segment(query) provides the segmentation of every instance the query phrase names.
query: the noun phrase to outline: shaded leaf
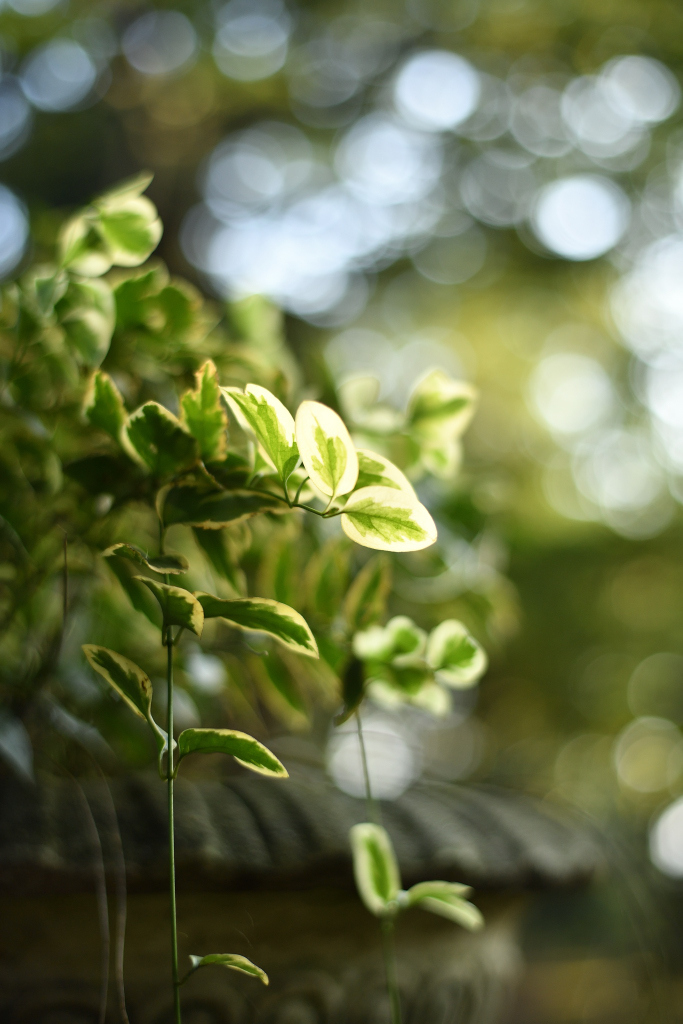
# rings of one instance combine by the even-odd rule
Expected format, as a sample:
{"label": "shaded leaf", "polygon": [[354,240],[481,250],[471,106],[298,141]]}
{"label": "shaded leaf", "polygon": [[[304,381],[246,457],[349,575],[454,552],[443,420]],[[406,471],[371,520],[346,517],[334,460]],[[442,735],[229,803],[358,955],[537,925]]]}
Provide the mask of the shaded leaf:
{"label": "shaded leaf", "polygon": [[223,388],[222,392],[235,412],[241,425],[249,429],[256,437],[277,471],[282,481],[285,482],[299,462],[299,452],[295,438],[295,425],[291,414],[280,400],[266,389],[254,384],[248,384],[243,392],[236,388]]}
{"label": "shaded leaf", "polygon": [[367,909],[378,917],[395,911],[398,907],[393,905],[397,899],[400,888],[400,873],[390,837],[383,827],[370,823],[360,823],[350,829],[350,838],[353,856],[354,875],[358,892]]}
{"label": "shaded leaf", "polygon": [[161,574],[179,574],[187,572],[189,568],[189,564],[186,558],[181,555],[166,554],[154,557],[149,557],[137,546],[125,543],[118,543],[103,551],[103,557],[110,558],[116,556],[121,557]]}
{"label": "shaded leaf", "polygon": [[290,708],[299,715],[307,716],[307,710],[292,674],[282,660],[271,651],[260,660],[271,683]]}
{"label": "shaded leaf", "polygon": [[144,718],[148,718],[150,710],[153,692],[150,679],[136,664],[118,653],[97,645],[82,645],[82,649],[91,666],[124,700],[135,713]]}
{"label": "shaded leaf", "polygon": [[114,558],[107,560],[107,564],[118,580],[129,599],[134,609],[144,615],[156,628],[160,628],[159,608],[149,591],[140,585],[136,577],[132,575],[125,560]]}
{"label": "shaded leaf", "polygon": [[183,731],[178,738],[178,759],[192,753],[221,753],[233,756],[243,766],[257,773],[273,777],[288,778],[288,773],[277,757],[262,744],[254,738],[245,733],[229,729],[191,728]]}
{"label": "shaded leaf", "polygon": [[355,448],[345,425],[337,413],[321,403],[310,401],[303,401],[296,414],[296,439],[303,463],[314,486],[324,494],[331,497],[348,493],[355,485],[358,475],[358,460]]}
{"label": "shaded leaf", "polygon": [[226,453],[227,441],[226,435],[227,417],[222,402],[216,367],[209,359],[196,374],[196,386],[194,390],[186,392],[181,398],[182,420],[183,424],[198,441],[203,462],[223,459]]}
{"label": "shaded leaf", "polygon": [[163,583],[141,576],[137,576],[133,578],[144,584],[155,596],[162,610],[164,631],[169,626],[176,625],[190,630],[197,635],[201,635],[203,627],[204,615],[201,604],[190,592],[181,588]]}
{"label": "shaded leaf", "polygon": [[267,974],[245,957],[237,954],[210,954],[205,956],[189,955],[193,971],[209,965],[218,965],[255,977],[267,986],[269,982]]}
{"label": "shaded leaf", "polygon": [[387,555],[374,555],[357,574],[349,587],[344,601],[343,612],[348,632],[353,633],[375,622],[384,616],[388,597],[391,587],[391,566]]}
{"label": "shaded leaf", "polygon": [[415,497],[415,492],[410,482],[400,469],[383,456],[368,450],[359,449],[357,453],[359,466],[358,478],[356,483],[355,491],[367,486],[383,486],[403,491]]}
{"label": "shaded leaf", "polygon": [[110,376],[103,371],[99,370],[93,376],[84,405],[85,414],[91,425],[103,430],[118,441],[127,417],[122,396]]}
{"label": "shaded leaf", "polygon": [[335,719],[335,725],[339,726],[348,720],[361,704],[365,691],[365,675],[362,661],[354,656],[349,662],[342,677],[342,689],[343,709]]}
{"label": "shaded leaf", "polygon": [[175,416],[157,402],[147,402],[129,417],[126,429],[127,438],[139,458],[155,476],[164,476],[177,473],[192,466],[197,460],[199,455],[198,443],[194,437],[185,430]]}
{"label": "shaded leaf", "polygon": [[229,583],[238,594],[245,593],[245,578],[236,558],[231,551],[226,535],[227,530],[209,530],[194,527],[193,532],[196,540],[215,572]]}
{"label": "shaded leaf", "polygon": [[113,294],[108,284],[100,280],[92,280],[80,281],[72,280],[65,295],[57,304],[55,309],[68,346],[87,366],[98,367],[109,350],[115,322],[115,311]]}
{"label": "shaded leaf", "polygon": [[270,512],[280,513],[288,507],[270,495],[241,491],[208,491],[202,488],[191,486],[176,486],[169,489],[162,495],[161,506],[161,514],[164,526],[168,526],[179,523],[187,524],[207,530],[218,529],[261,513]]}
{"label": "shaded leaf", "polygon": [[346,538],[336,538],[329,541],[310,558],[305,575],[305,596],[307,610],[319,620],[331,621],[338,614],[347,586],[351,548]]}
{"label": "shaded leaf", "polygon": [[341,517],[342,527],[347,536],[358,544],[375,549],[400,552],[420,550],[434,543],[437,537],[436,526],[427,509],[416,499],[404,492],[385,487],[367,487],[353,493],[348,500]]}
{"label": "shaded leaf", "polygon": [[318,648],[314,637],[304,618],[294,609],[277,601],[264,598],[221,599],[201,592],[195,595],[203,607],[205,618],[219,617],[224,619],[234,626],[244,630],[265,632],[289,649],[301,654],[318,658]]}
{"label": "shaded leaf", "polygon": [[487,657],[485,652],[472,636],[461,621],[449,619],[437,626],[430,635],[427,647],[427,661],[437,674],[438,680],[454,688],[464,688],[474,685],[487,669]]}

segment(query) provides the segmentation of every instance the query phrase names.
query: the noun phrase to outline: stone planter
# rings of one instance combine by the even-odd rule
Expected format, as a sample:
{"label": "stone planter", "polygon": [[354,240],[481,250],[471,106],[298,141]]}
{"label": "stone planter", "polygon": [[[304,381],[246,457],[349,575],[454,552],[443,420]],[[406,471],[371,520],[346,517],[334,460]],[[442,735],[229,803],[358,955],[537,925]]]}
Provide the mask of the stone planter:
{"label": "stone planter", "polygon": [[[347,837],[350,825],[364,818],[363,803],[338,793],[318,770],[298,769],[287,783],[276,783],[245,773],[217,781],[178,781],[177,792],[178,914],[182,963],[189,953],[242,952],[263,967],[272,978],[269,988],[217,967],[198,972],[184,987],[184,1024],[384,1024],[389,1020],[377,922],[362,907],[353,888]],[[473,883],[488,926],[475,936],[418,909],[406,913],[397,927],[397,955],[406,1024],[495,1024],[521,970],[514,927],[524,892],[535,886],[575,885],[590,878],[598,860],[592,841],[558,813],[520,796],[484,788],[423,783],[383,808],[384,821],[394,840],[406,884],[432,877]],[[50,779],[33,788],[5,778],[0,784],[0,1022],[10,1024],[97,1024],[100,978],[100,940],[94,895],[95,852],[82,796],[73,782]],[[125,975],[130,1024],[170,1024],[168,901],[165,889],[165,788],[157,778],[138,776],[110,780],[125,853],[129,893]],[[102,781],[82,784],[101,835],[107,866],[112,867],[111,813]],[[109,1022],[120,1021],[114,991],[110,991]]]}

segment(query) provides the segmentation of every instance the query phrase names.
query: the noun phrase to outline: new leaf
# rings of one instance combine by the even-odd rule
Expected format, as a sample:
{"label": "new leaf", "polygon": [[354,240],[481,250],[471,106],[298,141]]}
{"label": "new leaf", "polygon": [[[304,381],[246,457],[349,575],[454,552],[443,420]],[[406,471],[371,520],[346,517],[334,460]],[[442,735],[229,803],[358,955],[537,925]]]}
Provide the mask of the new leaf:
{"label": "new leaf", "polygon": [[182,418],[183,425],[198,441],[202,458],[205,463],[214,460],[218,461],[225,457],[227,442],[226,436],[227,418],[221,399],[221,391],[218,383],[216,367],[209,359],[197,372],[195,390],[186,392],[181,398]]}
{"label": "new leaf", "polygon": [[269,982],[267,974],[245,957],[237,954],[211,954],[204,956],[190,955],[190,960],[192,964],[192,972],[200,968],[211,965],[218,965],[255,977],[267,986]]}
{"label": "new leaf", "polygon": [[191,728],[183,731],[178,738],[178,759],[192,753],[221,753],[233,756],[243,766],[257,773],[271,777],[288,778],[288,772],[275,755],[257,740],[245,733],[229,729]]}
{"label": "new leaf", "polygon": [[401,885],[400,873],[390,837],[383,827],[370,823],[362,823],[351,827],[350,834],[355,880],[358,891],[367,909],[378,917],[395,912],[399,908],[396,903]]}
{"label": "new leaf", "polygon": [[324,494],[331,497],[347,494],[356,485],[359,469],[356,451],[347,429],[340,417],[330,408],[318,402],[306,401],[300,405],[296,415],[296,438],[302,460],[314,486]]}
{"label": "new leaf", "polygon": [[487,669],[487,657],[485,652],[460,621],[451,619],[443,622],[432,631],[428,640],[426,657],[428,663],[435,671],[440,681],[454,688],[464,688],[474,685]]}
{"label": "new leaf", "polygon": [[254,434],[284,483],[299,463],[299,451],[295,438],[295,427],[293,418],[282,402],[268,390],[255,384],[248,384],[243,392],[236,388],[221,388],[222,391],[237,417],[239,422]]}
{"label": "new leaf", "polygon": [[84,405],[85,415],[92,425],[107,432],[111,436],[118,441],[127,417],[122,397],[118,389],[109,375],[103,371],[99,370],[94,375]]}
{"label": "new leaf", "polygon": [[196,463],[199,455],[198,442],[181,424],[173,414],[156,402],[148,402],[133,413],[129,418],[126,430],[127,438],[139,460],[157,477],[176,474]]}

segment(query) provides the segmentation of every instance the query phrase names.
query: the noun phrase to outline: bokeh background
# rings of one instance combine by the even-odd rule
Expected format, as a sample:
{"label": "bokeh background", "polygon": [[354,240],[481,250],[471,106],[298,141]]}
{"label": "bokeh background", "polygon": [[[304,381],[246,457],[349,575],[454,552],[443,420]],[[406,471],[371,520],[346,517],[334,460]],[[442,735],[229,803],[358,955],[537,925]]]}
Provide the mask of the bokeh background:
{"label": "bokeh background", "polygon": [[[683,220],[683,7],[671,0],[377,0],[373,3],[239,0],[142,5],[129,0],[3,0],[0,11],[0,274],[11,277],[52,245],[62,216],[103,188],[144,167],[155,173],[150,192],[166,227],[159,253],[171,268],[216,297],[264,293],[285,309],[288,335],[317,393],[361,374],[378,378],[381,401],[400,408],[417,377],[434,365],[476,383],[482,395],[457,483],[439,484],[441,550],[405,576],[406,600],[487,620],[492,668],[475,696],[437,726],[378,715],[372,740],[386,795],[399,792],[419,774],[507,785],[564,802],[601,834],[610,851],[610,875],[590,891],[539,897],[524,919],[527,979],[509,1021],[528,1023],[674,1021],[680,1016],[683,849]],[[343,789],[358,785],[341,733],[328,748],[329,768]],[[211,689],[210,665],[197,661],[197,673]]]}

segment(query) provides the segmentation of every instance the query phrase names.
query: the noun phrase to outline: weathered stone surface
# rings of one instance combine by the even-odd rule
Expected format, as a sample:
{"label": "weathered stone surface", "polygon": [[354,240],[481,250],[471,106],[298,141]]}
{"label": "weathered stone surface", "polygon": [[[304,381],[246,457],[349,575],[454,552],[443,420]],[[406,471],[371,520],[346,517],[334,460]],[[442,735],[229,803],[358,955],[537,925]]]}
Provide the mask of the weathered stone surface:
{"label": "weathered stone surface", "polygon": [[[190,781],[181,777],[176,782],[176,856],[181,887],[204,888],[282,887],[321,884],[348,884],[350,877],[348,829],[365,817],[364,802],[341,794],[318,770],[298,769],[288,781],[272,781],[245,772],[222,780]],[[564,885],[590,878],[599,860],[591,838],[566,817],[549,806],[520,795],[482,787],[421,782],[383,810],[384,823],[393,837],[406,882],[434,876],[466,881],[480,888],[519,888],[537,885]],[[88,887],[94,852],[85,825],[83,799],[73,781],[51,778],[34,787],[8,778],[0,780],[0,887],[41,891]],[[131,888],[142,891],[162,887],[166,871],[166,797],[164,784],[153,775],[133,775],[109,780],[122,840]],[[101,780],[87,780],[82,783],[99,828],[108,865],[113,862],[111,801]]]}

